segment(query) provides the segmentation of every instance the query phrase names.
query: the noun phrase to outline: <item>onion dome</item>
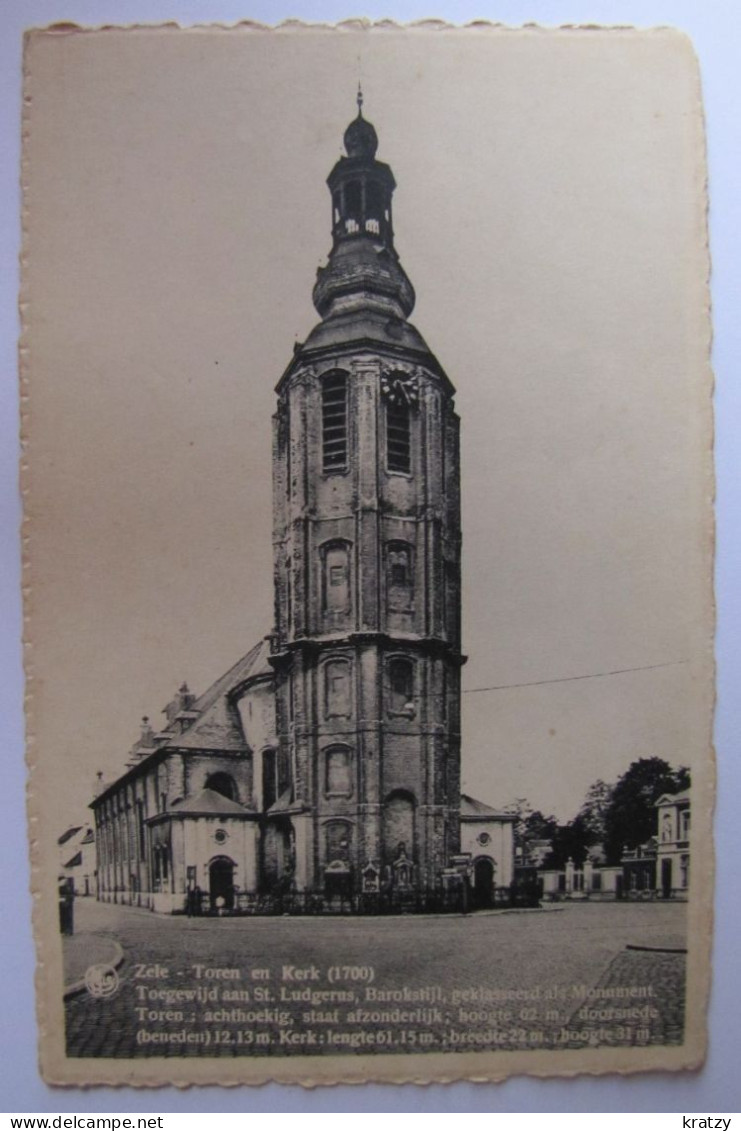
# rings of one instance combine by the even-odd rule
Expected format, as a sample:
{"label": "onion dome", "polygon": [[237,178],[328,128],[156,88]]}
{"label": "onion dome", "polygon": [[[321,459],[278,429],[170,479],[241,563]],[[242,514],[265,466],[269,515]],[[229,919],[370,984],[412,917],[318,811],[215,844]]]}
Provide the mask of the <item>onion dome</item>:
{"label": "onion dome", "polygon": [[362,113],[363,95],[359,86],[357,98],[358,114],[345,131],[343,141],[347,155],[351,158],[361,158],[374,159],[378,146],[378,139],[375,129],[372,124],[364,119]]}

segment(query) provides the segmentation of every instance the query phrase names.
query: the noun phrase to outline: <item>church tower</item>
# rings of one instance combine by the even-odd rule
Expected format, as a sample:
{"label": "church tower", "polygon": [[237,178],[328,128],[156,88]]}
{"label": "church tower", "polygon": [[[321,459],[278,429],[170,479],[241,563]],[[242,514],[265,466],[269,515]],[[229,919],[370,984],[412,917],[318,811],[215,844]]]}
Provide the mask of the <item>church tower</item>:
{"label": "church tower", "polygon": [[273,458],[275,622],[271,661],[275,673],[278,746],[272,773],[274,803],[269,808],[263,841],[263,872],[269,885],[287,873],[294,890],[351,896],[375,890],[416,899],[438,892],[442,870],[459,850],[461,634],[459,432],[452,385],[417,330],[408,322],[416,297],[395,250],[391,205],[395,182],[390,166],[376,159],[377,131],[363,116],[360,92],[357,115],[344,133],[345,150],[328,177],[332,211],[332,247],[326,266],[318,270],[312,298],[322,320],[295,352],[277,387]]}

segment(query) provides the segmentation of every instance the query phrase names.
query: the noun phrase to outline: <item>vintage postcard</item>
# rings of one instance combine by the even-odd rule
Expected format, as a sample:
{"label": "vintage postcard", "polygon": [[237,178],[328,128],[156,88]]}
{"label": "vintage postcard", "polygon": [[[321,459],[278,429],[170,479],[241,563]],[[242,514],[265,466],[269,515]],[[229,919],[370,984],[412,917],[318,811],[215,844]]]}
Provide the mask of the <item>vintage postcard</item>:
{"label": "vintage postcard", "polygon": [[30,806],[42,1074],[54,1084],[499,1080],[512,1073],[563,1075],[698,1067],[704,1056],[712,904],[713,486],[704,144],[699,73],[689,40],[673,30],[456,28],[436,26],[53,28],[29,32],[25,51],[22,403]]}

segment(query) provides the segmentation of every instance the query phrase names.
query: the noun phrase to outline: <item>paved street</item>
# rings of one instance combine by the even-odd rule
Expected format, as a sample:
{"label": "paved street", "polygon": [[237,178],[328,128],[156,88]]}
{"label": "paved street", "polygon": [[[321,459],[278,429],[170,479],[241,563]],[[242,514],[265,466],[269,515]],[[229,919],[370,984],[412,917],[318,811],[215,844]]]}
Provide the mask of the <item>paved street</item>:
{"label": "paved street", "polygon": [[[78,900],[75,930],[117,940],[125,950],[118,993],[100,1000],[84,992],[67,1002],[68,1053],[74,1056],[284,1055],[334,1052],[399,1052],[455,1048],[578,1047],[588,1044],[645,1044],[682,1042],[684,955],[668,952],[685,946],[686,905],[659,903],[560,904],[541,911],[512,911],[461,917],[187,919]],[[627,946],[656,948],[655,952],[626,950]]]}

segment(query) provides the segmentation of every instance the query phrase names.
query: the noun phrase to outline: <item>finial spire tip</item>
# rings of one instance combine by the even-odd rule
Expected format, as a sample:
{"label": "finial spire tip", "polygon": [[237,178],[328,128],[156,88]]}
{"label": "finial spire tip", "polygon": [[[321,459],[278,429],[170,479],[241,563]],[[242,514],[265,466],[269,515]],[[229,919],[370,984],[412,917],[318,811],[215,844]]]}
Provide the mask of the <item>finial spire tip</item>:
{"label": "finial spire tip", "polygon": [[358,90],[356,98],[357,103],[358,107],[358,112],[359,116],[362,116],[363,97],[362,88],[360,81],[359,80],[358,86]]}

